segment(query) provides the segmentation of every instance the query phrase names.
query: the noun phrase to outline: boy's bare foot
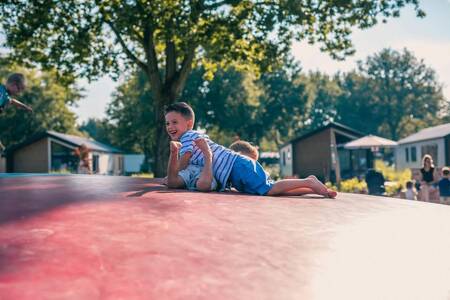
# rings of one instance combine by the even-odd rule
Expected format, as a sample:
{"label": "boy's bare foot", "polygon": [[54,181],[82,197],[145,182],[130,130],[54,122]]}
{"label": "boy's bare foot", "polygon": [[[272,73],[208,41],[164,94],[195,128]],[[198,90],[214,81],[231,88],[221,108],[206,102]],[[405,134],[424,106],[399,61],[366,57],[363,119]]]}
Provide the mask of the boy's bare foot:
{"label": "boy's bare foot", "polygon": [[306,178],[309,179],[310,179],[312,183],[312,187],[318,194],[323,196],[326,197],[333,198],[337,195],[334,195],[335,192],[331,190],[328,189],[322,182],[318,180],[316,176],[312,175],[311,175]]}
{"label": "boy's bare foot", "polygon": [[201,138],[197,138],[199,139],[194,140],[195,145],[201,150],[204,156],[212,156],[212,153],[210,148],[206,140],[207,139]]}

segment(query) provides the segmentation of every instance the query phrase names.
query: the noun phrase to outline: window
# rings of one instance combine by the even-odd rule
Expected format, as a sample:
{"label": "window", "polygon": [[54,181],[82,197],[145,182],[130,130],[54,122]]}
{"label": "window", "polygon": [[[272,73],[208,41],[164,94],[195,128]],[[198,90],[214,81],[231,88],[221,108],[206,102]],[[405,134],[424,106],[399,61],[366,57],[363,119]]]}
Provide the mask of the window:
{"label": "window", "polygon": [[286,163],[286,153],[287,152],[283,151],[283,164],[285,167]]}
{"label": "window", "polygon": [[409,148],[407,148],[409,147],[405,148],[405,154],[406,162],[409,162]]}
{"label": "window", "polygon": [[427,154],[431,155],[432,158],[434,162],[434,164],[437,164],[438,160],[438,145],[436,144],[429,144],[421,147],[422,155],[422,157]]}
{"label": "window", "polygon": [[54,172],[76,172],[78,161],[77,157],[73,153],[74,150],[59,144],[52,141],[51,144],[51,170]]}
{"label": "window", "polygon": [[93,172],[94,173],[98,173],[99,171],[99,155],[93,155],[92,161],[93,167],[92,166]]}
{"label": "window", "polygon": [[412,148],[411,146],[411,160],[412,162],[416,162],[417,161],[417,157],[416,148],[414,145]]}

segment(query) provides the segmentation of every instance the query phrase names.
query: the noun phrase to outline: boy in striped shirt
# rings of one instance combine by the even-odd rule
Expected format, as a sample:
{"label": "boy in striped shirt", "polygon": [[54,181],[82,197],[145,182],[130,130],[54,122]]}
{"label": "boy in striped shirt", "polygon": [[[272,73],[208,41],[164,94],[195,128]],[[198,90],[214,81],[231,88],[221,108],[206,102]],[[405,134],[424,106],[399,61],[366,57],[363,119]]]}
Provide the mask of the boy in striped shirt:
{"label": "boy in striped shirt", "polygon": [[[191,107],[187,103],[179,102],[168,106],[165,111],[166,129],[171,139],[171,154],[168,167],[168,187],[173,188],[179,188],[185,186],[186,182],[180,175],[180,171],[184,170],[190,165],[198,166],[211,176],[202,176],[207,179],[213,177],[217,182],[219,191],[223,191],[229,183],[240,192],[252,194],[273,196],[294,195],[302,195],[305,187],[317,194],[332,198],[336,197],[336,192],[330,190],[315,177],[311,176],[304,179],[287,179],[273,182],[258,162],[215,143],[206,135],[193,130],[195,115]],[[200,149],[198,145],[199,139],[204,140],[211,150],[211,155],[204,155],[204,150]],[[205,187],[208,187],[208,180],[205,180]],[[197,189],[202,190],[197,185]]]}

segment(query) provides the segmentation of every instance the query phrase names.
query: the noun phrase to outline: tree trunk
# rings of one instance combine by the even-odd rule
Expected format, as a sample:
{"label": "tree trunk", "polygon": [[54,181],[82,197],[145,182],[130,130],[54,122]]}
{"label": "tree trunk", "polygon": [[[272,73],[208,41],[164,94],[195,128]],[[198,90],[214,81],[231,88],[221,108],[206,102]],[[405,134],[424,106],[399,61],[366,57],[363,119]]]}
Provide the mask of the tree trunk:
{"label": "tree trunk", "polygon": [[165,128],[165,124],[164,111],[165,106],[175,102],[175,99],[168,96],[161,96],[161,99],[156,99],[156,109],[155,111],[156,125],[154,129],[155,131],[155,142],[153,145],[154,161],[153,159],[152,170],[155,177],[162,177],[166,176],[168,159],[169,155],[169,138]]}

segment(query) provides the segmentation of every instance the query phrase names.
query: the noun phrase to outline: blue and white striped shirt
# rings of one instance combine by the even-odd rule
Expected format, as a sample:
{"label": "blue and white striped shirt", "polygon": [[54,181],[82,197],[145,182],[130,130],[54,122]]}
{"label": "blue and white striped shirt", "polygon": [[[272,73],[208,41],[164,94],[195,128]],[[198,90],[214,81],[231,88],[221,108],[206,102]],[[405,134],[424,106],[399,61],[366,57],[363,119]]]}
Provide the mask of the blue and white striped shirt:
{"label": "blue and white striped shirt", "polygon": [[212,162],[213,175],[219,184],[219,191],[223,191],[226,187],[227,181],[230,175],[234,162],[237,158],[238,154],[227,148],[218,144],[217,144],[210,140],[208,135],[199,133],[199,132],[193,130],[189,130],[180,137],[181,148],[179,154],[181,156],[188,152],[192,153],[189,163],[195,165],[204,166],[204,157],[202,151],[195,145],[194,140],[201,138],[206,139],[213,155],[213,164]]}

